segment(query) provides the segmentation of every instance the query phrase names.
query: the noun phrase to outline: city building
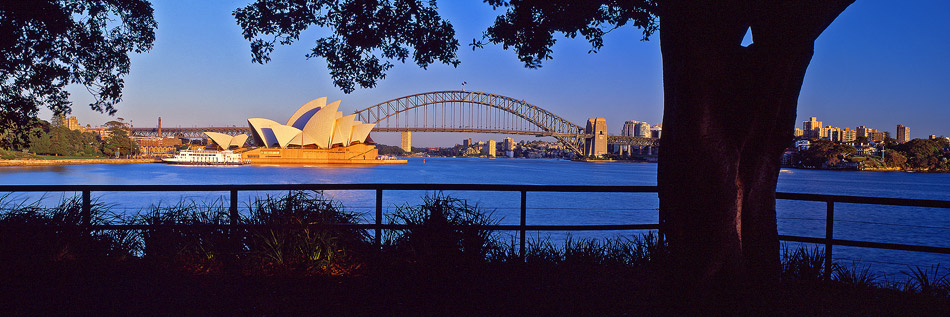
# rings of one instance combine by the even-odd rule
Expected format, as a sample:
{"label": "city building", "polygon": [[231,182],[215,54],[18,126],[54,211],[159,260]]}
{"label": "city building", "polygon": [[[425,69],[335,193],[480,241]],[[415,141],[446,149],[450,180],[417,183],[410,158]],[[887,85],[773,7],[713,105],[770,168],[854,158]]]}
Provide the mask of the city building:
{"label": "city building", "polygon": [[652,136],[650,131],[651,129],[651,125],[646,122],[638,122],[635,126],[635,137],[643,137],[648,138]]}
{"label": "city building", "polygon": [[512,158],[514,157],[515,143],[512,137],[506,137],[503,142],[503,150],[506,157]]}
{"label": "city building", "polygon": [[870,134],[876,131],[875,129],[868,128],[864,126],[858,126],[855,131],[856,131],[856,137],[861,138],[865,138],[870,139]]}
{"label": "city building", "polygon": [[877,143],[883,142],[886,138],[889,138],[889,134],[888,132],[880,131],[869,132],[868,140]]}
{"label": "city building", "polygon": [[490,157],[496,157],[496,152],[497,144],[495,140],[490,140],[484,144],[483,147],[483,154],[484,154]]}
{"label": "city building", "polygon": [[804,121],[802,128],[803,132],[803,136],[807,138],[816,138],[816,139],[820,138],[825,137],[822,133],[822,121],[817,121],[817,117],[810,117],[809,121]]}
{"label": "city building", "polygon": [[802,129],[796,128],[795,128],[793,133],[794,137],[802,137],[803,135],[804,134]]}
{"label": "city building", "polygon": [[621,136],[635,136],[636,130],[636,125],[639,121],[629,120],[627,122],[626,120],[621,131]]}
{"label": "city building", "polygon": [[907,127],[899,124],[897,125],[896,138],[898,143],[905,143],[909,141],[910,141],[910,134],[909,127]]}
{"label": "city building", "polygon": [[660,125],[656,125],[651,128],[651,133],[650,137],[653,138],[661,138],[662,132],[662,126]]}
{"label": "city building", "polygon": [[[138,145],[140,154],[144,156],[160,156],[164,154],[175,154],[178,145],[182,144],[181,139],[170,137],[171,138],[151,137],[133,137],[133,141]],[[244,135],[246,140],[247,135]]]}
{"label": "city building", "polygon": [[841,142],[854,142],[856,139],[856,131],[849,128],[843,128],[845,129],[841,130],[842,140]]}
{"label": "city building", "polygon": [[82,132],[86,132],[86,128],[81,125],[78,121],[78,119],[74,116],[72,116],[67,119],[66,119],[64,123],[65,127],[71,130],[77,130],[82,133]]}

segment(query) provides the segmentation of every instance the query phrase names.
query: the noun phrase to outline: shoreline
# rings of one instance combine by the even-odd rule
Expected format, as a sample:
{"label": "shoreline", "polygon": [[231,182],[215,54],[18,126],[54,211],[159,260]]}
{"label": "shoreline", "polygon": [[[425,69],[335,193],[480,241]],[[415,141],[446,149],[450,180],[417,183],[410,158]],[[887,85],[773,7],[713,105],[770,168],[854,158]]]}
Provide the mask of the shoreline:
{"label": "shoreline", "polygon": [[148,158],[126,159],[104,158],[98,159],[24,159],[0,160],[0,166],[9,166],[13,167],[20,166],[45,166],[68,165],[99,164],[132,164],[155,163],[161,162],[160,159]]}
{"label": "shoreline", "polygon": [[[108,159],[101,159],[24,159],[0,160],[0,167],[50,166],[73,165],[106,164],[141,164],[162,163],[161,159],[155,158],[119,159],[110,158]],[[327,160],[329,161],[315,162],[296,161],[288,162],[254,162],[246,165],[257,165],[261,166],[272,165],[291,165],[296,166],[316,164],[323,165],[361,165],[359,166],[372,165],[407,164],[407,160],[369,160],[365,161],[351,160]]]}

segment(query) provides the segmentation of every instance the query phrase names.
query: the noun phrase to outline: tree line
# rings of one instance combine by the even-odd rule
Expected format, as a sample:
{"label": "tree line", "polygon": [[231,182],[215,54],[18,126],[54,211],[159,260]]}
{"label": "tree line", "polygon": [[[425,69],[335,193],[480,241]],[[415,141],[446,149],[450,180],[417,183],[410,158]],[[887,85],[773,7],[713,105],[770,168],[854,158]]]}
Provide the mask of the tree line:
{"label": "tree line", "polygon": [[914,139],[905,143],[897,143],[893,138],[888,138],[880,145],[883,149],[883,155],[865,155],[854,146],[842,143],[837,143],[827,140],[819,140],[812,143],[808,148],[800,152],[799,166],[820,167],[835,167],[849,162],[858,164],[863,168],[897,168],[903,170],[941,172],[950,172],[950,142],[946,138],[928,139]]}
{"label": "tree line", "polygon": [[112,121],[105,124],[106,128],[100,139],[100,134],[93,132],[82,132],[78,130],[72,130],[63,125],[62,120],[54,119],[52,123],[42,120],[38,120],[29,133],[26,144],[21,147],[29,152],[40,155],[93,157],[112,156],[117,154],[124,155],[133,155],[139,153],[138,145],[131,139],[122,122]]}

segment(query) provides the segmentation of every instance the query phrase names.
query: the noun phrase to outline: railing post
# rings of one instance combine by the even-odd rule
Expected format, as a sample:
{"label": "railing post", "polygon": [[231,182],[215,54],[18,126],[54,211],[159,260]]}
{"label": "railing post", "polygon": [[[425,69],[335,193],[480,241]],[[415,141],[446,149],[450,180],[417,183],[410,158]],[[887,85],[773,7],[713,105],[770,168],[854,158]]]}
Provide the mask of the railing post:
{"label": "railing post", "polygon": [[240,220],[238,210],[238,190],[232,189],[230,192],[229,224],[230,228],[228,237],[230,241],[230,247],[233,255],[229,257],[231,261],[235,261],[230,266],[231,269],[236,269],[236,262],[240,253],[241,245],[241,241],[239,235],[239,231],[237,228]]}
{"label": "railing post", "polygon": [[519,254],[522,260],[524,260],[526,255],[526,190],[521,190],[520,221],[519,231],[520,235],[520,243]]}
{"label": "railing post", "polygon": [[81,218],[82,232],[87,235],[91,235],[91,194],[89,190],[83,190],[82,195]]}
{"label": "railing post", "polygon": [[834,201],[830,199],[826,201],[826,210],[825,255],[825,259],[824,267],[825,265],[824,277],[827,281],[831,277],[832,263],[833,232],[834,206]]}
{"label": "railing post", "polygon": [[375,233],[375,241],[377,249],[381,249],[381,235],[382,227],[381,229],[382,221],[382,198],[383,190],[380,188],[376,188],[375,222],[376,226]]}

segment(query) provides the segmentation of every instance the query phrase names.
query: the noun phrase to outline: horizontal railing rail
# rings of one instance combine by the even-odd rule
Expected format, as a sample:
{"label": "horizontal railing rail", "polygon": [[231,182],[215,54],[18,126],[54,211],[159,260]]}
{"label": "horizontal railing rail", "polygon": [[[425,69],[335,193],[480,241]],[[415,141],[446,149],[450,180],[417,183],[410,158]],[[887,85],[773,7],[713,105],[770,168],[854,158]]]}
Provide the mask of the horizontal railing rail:
{"label": "horizontal railing rail", "polygon": [[[412,226],[401,224],[382,224],[382,199],[384,191],[488,191],[521,193],[520,222],[516,225],[490,225],[478,226],[487,230],[519,231],[520,255],[524,256],[527,231],[596,231],[619,230],[661,230],[660,224],[569,225],[530,225],[526,224],[527,192],[586,192],[609,193],[657,193],[658,186],[560,185],[451,184],[386,183],[364,183],[360,184],[276,184],[210,185],[0,185],[0,192],[82,192],[82,225],[89,230],[149,230],[161,228],[196,229],[200,228],[217,229],[290,228],[294,226],[279,225],[241,224],[238,212],[238,191],[321,190],[372,190],[376,192],[374,224],[323,224],[299,225],[305,227],[343,227],[375,231],[375,243],[381,245],[381,230],[406,230]],[[183,225],[179,224],[108,224],[92,225],[90,212],[91,192],[200,192],[222,191],[231,193],[228,224]],[[779,192],[776,199],[821,202],[826,204],[825,237],[811,237],[788,235],[779,235],[779,240],[820,244],[825,246],[825,267],[831,268],[833,245],[844,246],[950,254],[950,248],[944,247],[836,239],[833,234],[834,210],[835,203],[865,204],[937,208],[950,208],[950,201],[940,200],[911,199]],[[830,274],[831,270],[826,268],[825,275]]]}

